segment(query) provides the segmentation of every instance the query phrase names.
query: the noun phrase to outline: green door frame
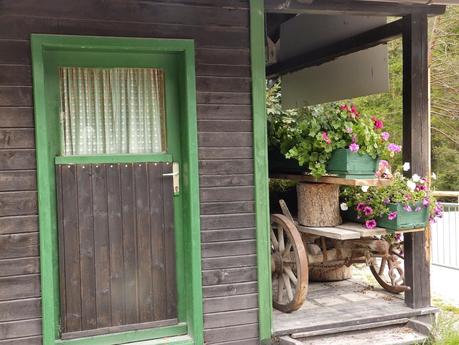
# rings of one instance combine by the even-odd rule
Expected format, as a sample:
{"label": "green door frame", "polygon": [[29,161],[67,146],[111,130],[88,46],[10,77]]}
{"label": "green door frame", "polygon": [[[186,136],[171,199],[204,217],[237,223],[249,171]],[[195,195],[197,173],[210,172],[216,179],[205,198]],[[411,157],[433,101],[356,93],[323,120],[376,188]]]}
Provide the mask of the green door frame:
{"label": "green door frame", "polygon": [[[45,35],[33,34],[31,38],[36,138],[37,173],[40,245],[40,265],[41,269],[43,344],[108,345],[188,334],[193,340],[186,339],[173,344],[203,344],[203,323],[199,191],[196,106],[194,42],[190,40],[149,39],[83,36]],[[59,52],[74,52],[77,56],[88,52],[96,61],[91,61],[99,67],[114,66],[113,60],[105,58],[108,52],[118,56],[120,67],[128,67],[137,66],[134,61],[121,58],[135,54],[168,54],[179,63],[179,77],[180,121],[183,126],[180,141],[182,160],[181,172],[182,192],[182,217],[180,221],[183,225],[181,241],[177,241],[177,252],[183,255],[177,258],[177,272],[183,272],[183,276],[177,279],[178,285],[179,305],[178,310],[179,324],[174,326],[97,336],[82,339],[60,340],[60,311],[57,224],[55,174],[54,166],[57,146],[59,148],[59,127],[52,119],[51,113],[56,111],[56,92],[45,83],[45,72],[57,57],[59,60]],[[115,163],[127,157],[113,157]],[[139,161],[144,161],[146,156],[138,156]],[[72,163],[64,160],[59,163]],[[135,156],[129,159],[136,161]]]}
{"label": "green door frame", "polygon": [[257,257],[258,288],[259,304],[259,329],[261,344],[270,343],[272,333],[272,307],[271,266],[271,255],[269,233],[269,199],[268,184],[267,125],[265,89],[266,85],[265,66],[265,41],[264,0],[250,0],[250,39],[252,86],[253,139],[254,153],[256,217]]}

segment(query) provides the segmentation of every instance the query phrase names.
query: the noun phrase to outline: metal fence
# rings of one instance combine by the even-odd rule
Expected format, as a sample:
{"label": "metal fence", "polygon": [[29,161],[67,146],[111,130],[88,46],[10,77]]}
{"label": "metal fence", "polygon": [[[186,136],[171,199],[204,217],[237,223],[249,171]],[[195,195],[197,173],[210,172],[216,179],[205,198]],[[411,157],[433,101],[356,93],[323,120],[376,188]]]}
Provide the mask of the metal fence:
{"label": "metal fence", "polygon": [[439,219],[437,223],[431,225],[432,240],[431,244],[432,252],[432,264],[442,266],[459,270],[459,203],[450,203],[442,202],[444,213],[443,218]]}

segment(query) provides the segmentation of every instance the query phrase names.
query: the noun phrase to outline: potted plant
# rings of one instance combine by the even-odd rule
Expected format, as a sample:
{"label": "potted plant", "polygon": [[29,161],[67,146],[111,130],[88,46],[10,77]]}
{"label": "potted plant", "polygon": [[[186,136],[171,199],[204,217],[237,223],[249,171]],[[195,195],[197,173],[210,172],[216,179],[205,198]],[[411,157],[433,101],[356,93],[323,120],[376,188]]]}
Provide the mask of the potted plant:
{"label": "potted plant", "polygon": [[373,178],[378,165],[378,158],[387,153],[392,155],[401,151],[401,147],[388,142],[390,135],[383,130],[384,124],[380,119],[362,114],[352,105],[347,104],[339,105],[333,103],[292,110],[282,111],[274,92],[268,105],[268,127],[270,142],[270,170],[276,172],[309,172],[312,176],[319,178],[327,173],[349,178]]}
{"label": "potted plant", "polygon": [[424,228],[428,220],[434,222],[437,218],[442,216],[442,212],[441,208],[434,198],[429,192],[429,185],[428,180],[415,174],[410,178],[404,177],[400,172],[396,172],[393,177],[390,184],[382,187],[343,187],[341,194],[341,202],[340,206],[344,217],[350,220],[363,223],[366,228],[382,227],[392,231],[419,228]]}

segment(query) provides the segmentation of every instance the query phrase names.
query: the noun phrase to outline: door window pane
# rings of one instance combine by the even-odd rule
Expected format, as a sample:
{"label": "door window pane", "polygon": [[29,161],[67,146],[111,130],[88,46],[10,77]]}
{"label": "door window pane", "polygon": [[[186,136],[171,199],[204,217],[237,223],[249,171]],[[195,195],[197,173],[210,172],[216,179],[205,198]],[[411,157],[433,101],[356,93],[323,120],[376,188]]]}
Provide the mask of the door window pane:
{"label": "door window pane", "polygon": [[79,155],[138,153],[157,153],[165,151],[164,71],[154,68],[97,68],[63,67],[60,71],[60,100],[61,151],[63,156]]}

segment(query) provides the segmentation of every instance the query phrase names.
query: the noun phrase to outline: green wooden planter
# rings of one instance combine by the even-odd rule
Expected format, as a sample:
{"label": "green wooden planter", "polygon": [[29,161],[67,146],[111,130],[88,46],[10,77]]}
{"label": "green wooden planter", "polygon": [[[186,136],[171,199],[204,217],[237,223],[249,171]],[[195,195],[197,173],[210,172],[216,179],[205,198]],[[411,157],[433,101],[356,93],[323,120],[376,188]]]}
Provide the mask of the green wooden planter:
{"label": "green wooden planter", "polygon": [[[397,212],[397,217],[392,220],[388,220],[387,216],[383,217],[376,217],[375,219],[378,227],[385,228],[391,231],[402,230],[406,230],[419,228],[423,228],[427,225],[428,217],[428,208],[425,207],[420,203],[411,206],[413,210],[412,212],[408,212],[403,209],[403,204],[398,204],[392,203],[388,205],[390,212]],[[356,222],[360,223],[364,223],[364,218],[357,219],[357,212],[354,210],[347,210],[349,211],[342,212],[345,219]],[[421,210],[415,212],[415,208],[419,206]]]}
{"label": "green wooden planter", "polygon": [[357,178],[355,179],[375,178],[375,173],[378,167],[378,159],[374,159],[367,154],[361,154],[357,152],[352,152],[348,149],[338,149],[333,151],[331,159],[327,162],[327,172],[330,174],[334,174],[346,178]]}
{"label": "green wooden planter", "polygon": [[[369,155],[365,154],[354,153],[347,149],[338,149],[332,152],[332,156],[327,165],[327,173],[337,175],[340,177],[347,178],[361,179],[374,178],[378,165],[378,159],[372,159]],[[309,170],[306,167],[300,166],[296,159],[288,159],[282,154],[278,148],[270,148],[268,153],[269,159],[269,169],[270,173],[283,173],[304,174]]]}

